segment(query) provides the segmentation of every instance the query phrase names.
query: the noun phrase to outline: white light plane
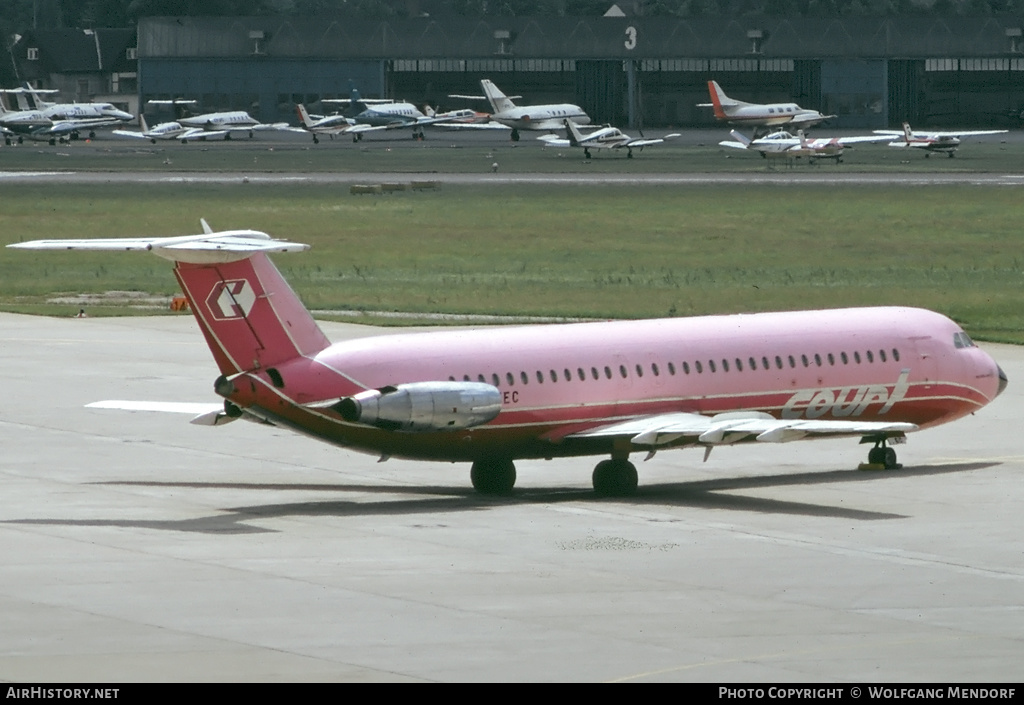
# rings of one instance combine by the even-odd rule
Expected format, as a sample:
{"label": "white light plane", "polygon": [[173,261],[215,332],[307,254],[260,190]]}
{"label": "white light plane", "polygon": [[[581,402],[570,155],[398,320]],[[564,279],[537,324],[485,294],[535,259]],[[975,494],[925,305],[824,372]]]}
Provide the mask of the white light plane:
{"label": "white light plane", "polygon": [[[247,134],[251,139],[256,131],[290,131],[294,129],[285,122],[269,124],[260,123],[245,111],[231,111],[215,112],[192,115],[187,113],[187,106],[196,105],[196,100],[150,100],[148,104],[172,106],[177,116],[176,123],[185,128],[192,128],[207,132],[207,137],[220,136],[229,141],[235,134]],[[173,123],[162,123],[167,126]]]}
{"label": "white light plane", "polygon": [[347,114],[342,116],[326,116],[323,120],[337,120],[338,126],[342,118],[351,124],[344,132],[352,135],[354,141],[360,141],[364,134],[383,130],[412,129],[412,138],[418,140],[425,139],[423,127],[444,122],[466,112],[438,114],[428,105],[422,111],[412,103],[392,101],[388,99],[364,99],[353,85],[350,91],[350,97],[346,99],[322,99],[320,103],[329,104],[335,103],[348,106]]}
{"label": "white light plane", "polygon": [[316,116],[311,115],[302,103],[296,105],[301,127],[312,134],[314,143],[319,143],[319,135],[326,135],[333,139],[335,135],[341,135],[351,130],[355,123],[352,119],[342,115]]}
{"label": "white light plane", "polygon": [[719,146],[760,152],[762,157],[779,157],[791,160],[807,156],[808,160],[832,159],[839,163],[846,147],[855,144],[884,142],[891,138],[879,135],[872,135],[809,139],[801,129],[796,136],[784,131],[779,131],[751,140],[734,129],[730,134],[735,141],[720,141]]}
{"label": "white light plane", "polygon": [[[712,103],[698,104],[698,107],[712,107],[715,117],[719,120],[735,125],[748,125],[760,128],[787,125],[799,127],[809,127],[836,116],[823,114],[815,110],[804,109],[795,103],[784,103],[762,104],[749,103],[733,99],[727,96],[715,80],[707,82]],[[759,133],[755,129],[755,136]]]}
{"label": "white light plane", "polygon": [[637,471],[628,456],[684,447],[703,448],[705,461],[712,448],[740,443],[778,443],[817,438],[854,438],[873,445],[868,462],[887,468],[899,468],[893,445],[913,431],[946,423],[980,410],[1003,391],[1008,379],[993,359],[973,343],[956,323],[941,314],[916,308],[880,307],[456,330],[371,337],[331,344],[269,258],[267,253],[303,251],[309,247],[250,230],[212,231],[204,221],[202,234],[177,237],[33,241],[8,246],[23,249],[145,251],[175,262],[175,273],[221,373],[212,386],[223,402],[200,408],[134,401],[102,401],[105,408],[200,412],[192,422],[217,427],[239,418],[290,429],[348,449],[389,457],[471,463],[471,482],[481,493],[504,494],[513,490],[516,459],[604,455],[593,471],[593,487],[601,495],[629,495],[637,489]]}
{"label": "white light plane", "polygon": [[176,121],[161,123],[150,128],[147,123],[144,116],[140,114],[139,118],[141,130],[113,130],[112,134],[124,137],[150,140],[154,145],[160,140],[179,140],[183,145],[192,140],[204,140],[211,138],[226,137],[229,133],[224,130],[209,130],[198,127],[187,127]]}
{"label": "white light plane", "polygon": [[486,99],[492,108],[490,120],[511,128],[511,139],[517,142],[520,138],[520,130],[547,131],[556,131],[562,128],[566,119],[578,125],[586,125],[590,123],[590,118],[581,107],[573,104],[546,104],[530,106],[516,106],[513,99],[521,96],[507,96],[488,79],[481,79],[480,84],[485,96],[453,95],[449,97],[475,100]]}
{"label": "white light plane", "polygon": [[609,126],[600,127],[588,133],[584,134],[575,123],[565,119],[564,124],[568,136],[563,139],[553,135],[545,135],[537,138],[547,146],[552,147],[570,147],[583,148],[585,159],[591,159],[590,149],[627,149],[627,158],[633,158],[633,148],[641,150],[645,147],[661,143],[679,137],[680,133],[671,133],[662,138],[633,138],[627,135],[617,128]]}
{"label": "white light plane", "polygon": [[926,159],[933,152],[946,153],[948,157],[952,158],[960,145],[962,137],[988,135],[1006,133],[1007,129],[962,131],[943,131],[917,132],[913,131],[908,122],[903,122],[902,131],[892,130],[875,130],[875,134],[884,135],[891,141],[889,147],[902,148],[909,147],[925,150]]}
{"label": "white light plane", "polygon": [[58,93],[54,90],[41,91],[30,87],[14,89],[2,89],[0,93],[16,95],[20,105],[24,96],[28,97],[29,110],[37,110],[44,116],[54,121],[83,120],[105,120],[107,125],[111,125],[128,122],[135,119],[135,115],[119,109],[109,102],[83,102],[63,103],[49,102],[42,99],[40,95],[44,93]]}

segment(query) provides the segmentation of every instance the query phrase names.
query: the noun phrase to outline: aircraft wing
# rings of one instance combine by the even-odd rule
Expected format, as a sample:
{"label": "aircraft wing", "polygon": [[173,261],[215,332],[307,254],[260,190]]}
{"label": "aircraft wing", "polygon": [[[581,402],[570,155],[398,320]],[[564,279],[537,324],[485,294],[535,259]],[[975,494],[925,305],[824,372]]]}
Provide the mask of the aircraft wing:
{"label": "aircraft wing", "polygon": [[865,135],[841,137],[838,140],[839,144],[845,145],[863,143],[878,143],[891,141],[893,135],[885,134],[876,134],[874,135]]}
{"label": "aircraft wing", "polygon": [[557,135],[551,134],[546,134],[537,137],[536,139],[543,142],[545,147],[559,147],[563,148],[572,146],[568,139],[558,137]]}
{"label": "aircraft wing", "polygon": [[835,115],[796,114],[788,124],[796,126],[812,126],[829,119],[838,117]]}
{"label": "aircraft wing", "polygon": [[751,147],[747,144],[737,141],[724,140],[719,142],[719,146],[728,147],[730,148],[746,150]]}
{"label": "aircraft wing", "polygon": [[147,135],[140,131],[126,130],[113,130],[110,134],[121,136],[139,139],[151,139],[151,137]]}
{"label": "aircraft wing", "polygon": [[469,129],[492,130],[510,130],[510,126],[495,122],[476,122],[454,121],[448,120],[436,123],[437,127],[442,127],[450,129]]}
{"label": "aircraft wing", "polygon": [[918,429],[915,424],[897,422],[847,421],[816,419],[777,419],[763,412],[732,412],[709,416],[692,413],[680,412],[649,416],[571,434],[569,438],[617,437],[629,439],[632,444],[654,449],[681,441],[709,445],[728,444],[743,440],[755,440],[759,442],[789,442],[809,436],[824,437],[856,436],[861,435],[897,436]]}

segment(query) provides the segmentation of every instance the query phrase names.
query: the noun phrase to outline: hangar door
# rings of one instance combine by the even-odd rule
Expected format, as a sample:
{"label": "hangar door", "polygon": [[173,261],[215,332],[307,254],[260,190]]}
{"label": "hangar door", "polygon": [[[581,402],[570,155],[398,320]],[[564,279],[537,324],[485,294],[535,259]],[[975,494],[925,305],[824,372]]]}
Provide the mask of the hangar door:
{"label": "hangar door", "polygon": [[615,125],[624,125],[627,121],[625,100],[626,78],[622,60],[576,60],[576,98],[578,103],[591,118],[592,123],[600,124],[607,123]]}

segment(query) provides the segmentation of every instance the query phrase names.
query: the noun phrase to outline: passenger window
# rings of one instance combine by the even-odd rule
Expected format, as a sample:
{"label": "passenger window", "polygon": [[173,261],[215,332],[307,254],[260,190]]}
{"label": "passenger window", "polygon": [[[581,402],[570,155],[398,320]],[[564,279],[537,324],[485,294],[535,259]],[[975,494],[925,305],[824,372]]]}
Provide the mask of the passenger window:
{"label": "passenger window", "polygon": [[845,352],[841,352],[840,357],[841,360],[844,365],[848,364],[848,357],[846,353]]}
{"label": "passenger window", "polygon": [[830,366],[834,366],[835,362],[835,359],[833,354],[832,353],[828,353],[827,355],[827,359]]}
{"label": "passenger window", "polygon": [[564,368],[564,377],[567,382],[572,380],[572,376],[570,371],[567,367],[565,370]]}
{"label": "passenger window", "polygon": [[470,381],[470,378],[468,374],[467,374],[463,376],[463,381],[467,381],[466,382]]}
{"label": "passenger window", "polygon": [[612,377],[612,372],[610,368],[611,367],[605,366],[604,371],[606,378],[610,380]]}
{"label": "passenger window", "polygon": [[592,367],[591,370],[592,379],[597,380],[599,379],[599,373],[596,367]]}
{"label": "passenger window", "polygon": [[542,372],[540,370],[536,370],[536,375],[538,383],[543,384],[544,380],[544,376]]}
{"label": "passenger window", "polygon": [[619,371],[622,378],[624,379],[628,376],[626,367],[624,365],[620,365]]}
{"label": "passenger window", "polygon": [[495,373],[493,374],[492,375],[492,380],[493,386],[498,387],[500,386],[500,381],[499,376]]}
{"label": "passenger window", "polygon": [[866,356],[867,360],[869,363],[873,363],[874,359],[873,354],[871,350],[867,350],[869,351],[866,351]]}
{"label": "passenger window", "polygon": [[522,382],[525,386],[528,382],[528,376],[526,372],[525,371],[521,371],[520,376]]}
{"label": "passenger window", "polygon": [[782,360],[780,356],[775,356],[775,360],[776,366],[779,369],[783,369],[783,365]]}
{"label": "passenger window", "polygon": [[637,376],[642,378],[643,374],[643,369],[641,365],[637,363],[636,368]]}
{"label": "passenger window", "polygon": [[710,372],[715,373],[716,369],[715,364],[713,360],[709,360],[709,368]]}
{"label": "passenger window", "polygon": [[479,374],[478,377],[478,381],[481,383],[485,383],[486,381],[485,377],[483,374]]}
{"label": "passenger window", "polygon": [[667,363],[667,364],[670,375],[673,376],[676,374],[676,370],[674,365],[675,364],[671,362]]}
{"label": "passenger window", "polygon": [[770,368],[769,362],[767,357],[763,355],[762,360],[762,369],[767,370],[771,369]]}
{"label": "passenger window", "polygon": [[585,381],[586,377],[585,373],[582,367],[577,369],[577,374],[580,381]]}
{"label": "passenger window", "polygon": [[894,348],[892,351],[892,354],[894,361],[898,362],[900,359],[900,355],[898,349]]}
{"label": "passenger window", "polygon": [[654,376],[659,376],[659,369],[657,365],[657,364],[652,363],[651,367]]}
{"label": "passenger window", "polygon": [[883,363],[887,361],[886,354],[883,348],[879,351],[879,356],[882,363],[883,361]]}
{"label": "passenger window", "polygon": [[690,373],[690,368],[688,362],[684,361],[682,364],[684,374],[689,375]]}
{"label": "passenger window", "polygon": [[791,355],[788,356],[789,367],[791,368],[795,368],[796,366],[795,358]]}
{"label": "passenger window", "polygon": [[814,360],[817,367],[821,367],[822,365],[822,360],[820,354],[815,353],[817,354],[814,354]]}
{"label": "passenger window", "polygon": [[506,373],[506,379],[509,386],[513,386],[514,384],[514,378],[513,373],[510,372]]}
{"label": "passenger window", "polygon": [[696,361],[695,363],[695,367],[696,371],[698,374],[702,374],[702,365],[700,361]]}
{"label": "passenger window", "polygon": [[735,360],[736,369],[739,373],[740,372],[744,369],[742,367],[742,363],[741,359],[737,358]]}
{"label": "passenger window", "polygon": [[557,383],[558,379],[558,376],[556,371],[552,369],[549,373],[550,378],[553,383]]}
{"label": "passenger window", "polygon": [[729,370],[729,363],[727,359],[723,359],[722,362],[722,368],[724,372],[728,372]]}
{"label": "passenger window", "polygon": [[853,357],[854,355],[854,361],[858,364],[862,363],[861,362],[861,358],[859,352],[860,351],[855,351]]}
{"label": "passenger window", "polygon": [[809,362],[807,357],[805,353],[801,355],[801,360],[802,364],[805,368],[809,366]]}

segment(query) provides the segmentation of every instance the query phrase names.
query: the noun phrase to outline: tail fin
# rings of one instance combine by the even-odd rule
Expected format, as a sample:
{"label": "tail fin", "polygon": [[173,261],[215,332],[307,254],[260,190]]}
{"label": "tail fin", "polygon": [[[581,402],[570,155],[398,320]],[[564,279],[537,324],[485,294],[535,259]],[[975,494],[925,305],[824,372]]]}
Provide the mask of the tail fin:
{"label": "tail fin", "polygon": [[175,262],[175,274],[189,302],[221,373],[228,376],[241,372],[275,366],[293,358],[312,355],[329,346],[329,341],[265,253],[306,250],[307,245],[276,240],[261,232],[244,230],[215,232],[203,221],[203,235],[163,238],[32,241],[8,246],[25,249],[146,250]]}
{"label": "tail fin", "polygon": [[140,127],[143,133],[148,133],[150,130],[144,115],[140,109],[139,116]]}
{"label": "tail fin", "polygon": [[350,99],[349,106],[350,114],[356,114],[367,110],[367,106],[362,103],[360,91],[355,86],[354,82],[350,81]]}
{"label": "tail fin", "polygon": [[516,107],[512,100],[509,98],[488,79],[481,79],[481,86],[492,108],[492,113],[498,113],[513,109]]}
{"label": "tail fin", "polygon": [[710,80],[708,83],[709,92],[715,117],[723,120],[729,117],[728,110],[744,104],[732,99],[727,96],[716,81]]}
{"label": "tail fin", "polygon": [[913,139],[913,132],[908,122],[903,122],[902,125],[905,141],[909,144]]}
{"label": "tail fin", "polygon": [[741,133],[736,130],[731,130],[730,135],[737,141],[744,145],[744,147],[749,147],[751,143],[751,140]]}
{"label": "tail fin", "polygon": [[314,123],[303,103],[299,103],[297,106],[297,110],[300,121],[305,127],[312,127]]}
{"label": "tail fin", "polygon": [[571,146],[577,147],[581,144],[583,137],[575,123],[569,120],[564,120],[563,123],[565,125],[567,133],[567,138],[569,141]]}

